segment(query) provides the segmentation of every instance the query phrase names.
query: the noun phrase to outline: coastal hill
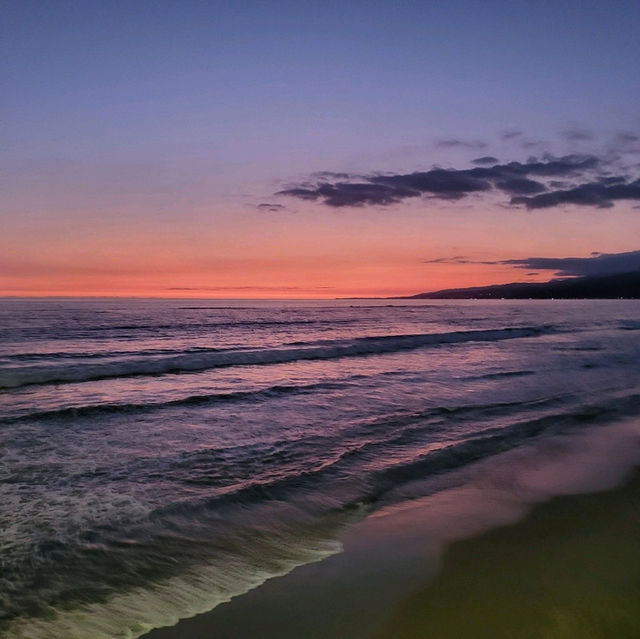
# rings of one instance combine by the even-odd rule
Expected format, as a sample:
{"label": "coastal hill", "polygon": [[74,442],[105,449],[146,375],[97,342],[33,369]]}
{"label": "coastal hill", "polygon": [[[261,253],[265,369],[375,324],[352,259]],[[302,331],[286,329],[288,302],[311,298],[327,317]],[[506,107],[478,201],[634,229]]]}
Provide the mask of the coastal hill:
{"label": "coastal hill", "polygon": [[589,276],[561,279],[556,279],[541,283],[514,283],[466,288],[448,289],[427,293],[422,293],[411,296],[405,299],[561,299],[612,299],[619,298],[640,299],[640,271],[633,271],[624,273],[600,276]]}

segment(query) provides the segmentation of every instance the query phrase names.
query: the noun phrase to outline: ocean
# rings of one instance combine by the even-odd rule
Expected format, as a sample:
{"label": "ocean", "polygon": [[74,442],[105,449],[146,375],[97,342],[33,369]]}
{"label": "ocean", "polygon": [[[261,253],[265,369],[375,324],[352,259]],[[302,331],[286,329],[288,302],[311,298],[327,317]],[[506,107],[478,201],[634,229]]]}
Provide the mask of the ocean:
{"label": "ocean", "polygon": [[291,570],[340,552],[343,532],[381,510],[445,491],[469,481],[469,470],[535,447],[537,474],[552,466],[543,483],[548,496],[568,491],[566,477],[556,485],[559,441],[588,432],[578,456],[582,480],[568,483],[579,493],[586,467],[623,477],[638,461],[624,426],[640,418],[640,300],[413,301],[409,300],[270,301],[237,300],[5,299],[0,304],[0,633],[4,638],[131,638],[209,610]]}

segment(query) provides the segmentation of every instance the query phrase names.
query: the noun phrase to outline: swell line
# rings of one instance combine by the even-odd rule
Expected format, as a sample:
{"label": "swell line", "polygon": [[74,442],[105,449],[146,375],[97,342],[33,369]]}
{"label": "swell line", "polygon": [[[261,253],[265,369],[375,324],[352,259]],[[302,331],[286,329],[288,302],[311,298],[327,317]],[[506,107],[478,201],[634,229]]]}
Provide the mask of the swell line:
{"label": "swell line", "polygon": [[225,393],[217,393],[193,395],[163,402],[98,404],[94,404],[75,406],[67,406],[63,408],[41,411],[0,419],[0,424],[5,424],[46,419],[61,419],[127,413],[148,412],[168,408],[186,406],[198,406],[224,402],[229,402],[265,398],[273,398],[290,394],[298,394],[309,393],[321,390],[329,390],[345,387],[345,382],[320,382],[306,385],[275,385],[264,389],[249,391],[237,391]]}
{"label": "swell line", "polygon": [[[362,477],[356,493],[334,508],[347,510],[365,505],[374,508],[402,486],[449,472],[514,448],[541,435],[555,435],[598,424],[604,424],[640,413],[639,395],[633,394],[604,405],[596,404],[552,412],[542,416],[528,419],[515,419],[507,426],[487,429],[479,434],[454,442],[444,442],[425,453],[419,452],[405,460],[380,467],[367,469],[366,462],[391,449],[407,437],[416,434],[414,420],[410,418],[398,432],[370,441],[358,441],[338,450],[318,464],[275,476],[254,477],[248,481],[227,485],[211,496],[192,501],[182,501],[155,508],[149,517],[159,520],[187,517],[196,517],[199,512],[219,512],[223,509],[281,500],[293,499],[296,494],[310,495],[314,490],[323,491],[323,484],[342,477],[347,466]],[[428,425],[429,421],[425,414],[424,425]],[[169,476],[172,470],[166,467],[165,471]],[[474,410],[471,405],[462,410]],[[430,417],[437,417],[437,409]],[[362,461],[365,467],[359,468]]]}
{"label": "swell line", "polygon": [[192,353],[152,359],[138,358],[122,361],[59,367],[53,366],[41,366],[10,368],[0,371],[0,390],[30,385],[80,382],[114,378],[196,372],[221,367],[280,364],[302,360],[336,359],[346,357],[375,355],[416,349],[425,347],[478,341],[489,342],[516,338],[535,337],[552,332],[553,328],[549,326],[532,327],[511,327],[498,329],[356,338],[351,340],[329,340],[296,347],[286,346],[271,349],[237,350],[225,352]]}

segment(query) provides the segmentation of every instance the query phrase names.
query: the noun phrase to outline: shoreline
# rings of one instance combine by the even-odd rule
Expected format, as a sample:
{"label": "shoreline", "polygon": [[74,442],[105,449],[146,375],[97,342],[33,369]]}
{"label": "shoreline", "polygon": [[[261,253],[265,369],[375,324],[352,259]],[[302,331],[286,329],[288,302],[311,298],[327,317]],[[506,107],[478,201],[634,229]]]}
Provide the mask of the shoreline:
{"label": "shoreline", "polygon": [[423,636],[427,628],[430,637],[444,639],[456,637],[493,638],[604,638],[630,639],[640,637],[640,607],[638,603],[638,585],[640,578],[640,472],[636,470],[633,478],[622,486],[604,492],[557,497],[535,507],[525,519],[513,525],[491,530],[476,537],[455,543],[445,551],[442,568],[431,582],[402,602],[374,638],[379,639],[415,639]]}
{"label": "shoreline", "polygon": [[[582,478],[576,483],[575,468],[562,477],[555,498],[548,492],[548,478],[540,475],[535,455],[524,458],[524,483],[540,492],[528,501],[494,485],[496,479],[482,469],[468,484],[382,509],[369,516],[342,535],[343,552],[316,563],[301,566],[211,611],[147,633],[143,639],[283,639],[347,637],[351,639],[403,639],[465,637],[583,639],[640,637],[640,610],[635,614],[640,567],[640,472],[627,460],[604,449],[601,455],[609,461],[594,483],[594,471],[584,466],[579,447],[572,452]],[[562,467],[562,454],[555,462]]]}

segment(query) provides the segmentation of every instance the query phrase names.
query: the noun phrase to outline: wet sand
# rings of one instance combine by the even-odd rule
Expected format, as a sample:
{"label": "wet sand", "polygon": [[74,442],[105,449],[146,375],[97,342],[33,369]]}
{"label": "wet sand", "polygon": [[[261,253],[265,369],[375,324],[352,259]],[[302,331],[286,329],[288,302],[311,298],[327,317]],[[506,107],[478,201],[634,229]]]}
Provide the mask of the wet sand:
{"label": "wet sand", "polygon": [[640,637],[640,475],[621,488],[597,494],[560,497],[536,507],[526,519],[515,525],[493,530],[478,537],[454,544],[446,551],[442,569],[431,583],[402,602],[374,638],[378,639],[399,639],[471,637],[476,638],[631,639]]}
{"label": "wet sand", "polygon": [[[259,637],[265,639],[350,637],[354,639],[483,638],[640,638],[640,474],[620,488],[592,494],[559,497],[535,507],[523,520],[519,508],[497,510],[505,525],[482,533],[490,525],[471,511],[472,493],[458,523],[467,522],[459,536],[477,535],[450,544],[443,555],[436,522],[447,503],[422,500],[373,516],[354,528],[344,539],[345,552],[314,565],[304,566],[206,614],[148,633],[147,639],[246,639]],[[454,501],[459,510],[460,494]]]}

